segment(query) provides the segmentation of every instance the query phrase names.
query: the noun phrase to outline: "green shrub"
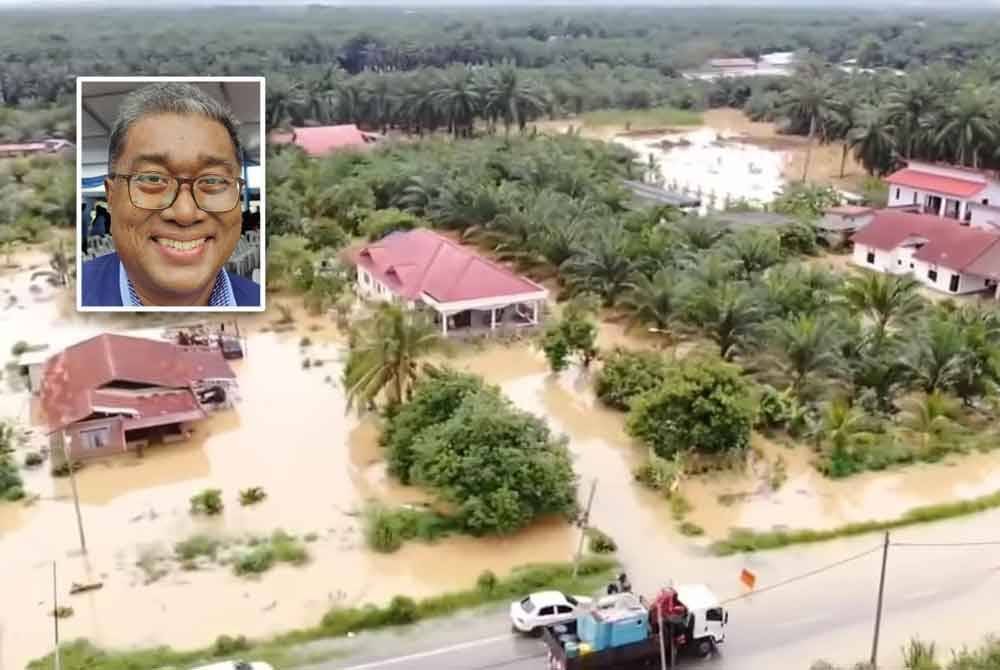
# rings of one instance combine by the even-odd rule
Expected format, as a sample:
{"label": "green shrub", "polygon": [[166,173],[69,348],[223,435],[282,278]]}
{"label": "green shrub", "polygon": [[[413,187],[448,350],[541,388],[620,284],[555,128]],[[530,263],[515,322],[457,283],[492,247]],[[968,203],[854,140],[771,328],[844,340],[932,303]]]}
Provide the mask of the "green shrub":
{"label": "green shrub", "polygon": [[700,536],[704,534],[704,530],[698,525],[689,521],[685,521],[679,524],[678,528],[681,533],[686,536]]}
{"label": "green shrub", "polygon": [[273,532],[270,539],[270,543],[274,554],[275,561],[290,563],[294,565],[301,565],[308,561],[309,557],[308,552],[299,539],[279,529]]}
{"label": "green shrub", "polygon": [[205,556],[215,560],[218,550],[223,544],[221,539],[204,534],[197,534],[175,544],[175,554],[180,560],[185,561],[193,560],[200,556]]}
{"label": "green shrub", "polygon": [[267,494],[262,487],[250,487],[240,491],[239,494],[240,502],[241,506],[247,506],[255,504],[264,500],[267,496]]}
{"label": "green shrub", "polygon": [[380,553],[391,553],[399,549],[405,541],[415,539],[426,541],[432,541],[461,529],[459,523],[454,519],[442,516],[430,510],[421,510],[405,508],[392,509],[380,504],[374,504],[367,507],[364,514],[364,534],[368,547]]}
{"label": "green shrub", "polygon": [[36,467],[40,465],[45,461],[41,453],[35,451],[31,451],[25,455],[24,462],[26,467]]}
{"label": "green shrub", "polygon": [[21,486],[15,486],[7,489],[3,494],[4,499],[10,502],[13,502],[21,500],[25,498],[26,494],[24,490]]}
{"label": "green shrub", "polygon": [[589,542],[589,548],[592,553],[599,554],[605,554],[617,552],[617,545],[614,539],[599,529],[594,527],[588,527],[586,532]]}
{"label": "green shrub", "polygon": [[245,636],[241,635],[235,637],[231,637],[227,635],[220,635],[216,640],[212,647],[212,655],[218,657],[227,656],[250,649],[250,644]]}
{"label": "green shrub", "polygon": [[788,392],[780,392],[771,385],[763,384],[759,388],[758,410],[755,417],[755,427],[763,429],[779,429],[785,427],[791,418],[791,404],[792,400]]}
{"label": "green shrub", "polygon": [[699,454],[717,455],[745,449],[749,446],[753,415],[750,386],[735,367],[721,362],[697,361],[670,368],[665,382],[660,387],[637,398],[632,405],[627,424],[630,434],[648,444],[660,457],[669,458],[677,453],[691,450]]}
{"label": "green shrub", "polygon": [[424,227],[427,223],[415,215],[392,208],[370,211],[361,226],[361,231],[369,241],[376,241],[393,232],[410,230],[420,227]]}
{"label": "green shrub", "polygon": [[307,336],[303,336],[300,341],[299,344],[300,347],[308,347],[312,345],[312,339]]}
{"label": "green shrub", "polygon": [[191,514],[217,515],[223,511],[224,507],[221,489],[206,489],[190,498],[190,510]]}
{"label": "green shrub", "polygon": [[392,625],[404,625],[414,622],[417,618],[417,603],[411,598],[406,596],[398,595],[391,600],[386,613],[387,624]]}
{"label": "green shrub", "polygon": [[0,498],[10,501],[19,500],[24,497],[23,484],[17,465],[11,457],[5,454],[0,454]]}
{"label": "green shrub", "polygon": [[265,572],[271,568],[275,561],[274,551],[269,544],[261,544],[239,555],[234,562],[234,571],[236,575],[241,576],[259,574]]}
{"label": "green shrub", "polygon": [[626,411],[630,408],[633,399],[661,385],[666,377],[667,369],[662,356],[654,352],[633,352],[617,349],[605,358],[603,366],[595,380],[595,392],[599,399],[605,404],[613,408]]}
{"label": "green shrub", "polygon": [[498,583],[498,579],[495,573],[489,570],[485,570],[477,577],[477,588],[482,592],[488,594],[492,593],[495,589]]}

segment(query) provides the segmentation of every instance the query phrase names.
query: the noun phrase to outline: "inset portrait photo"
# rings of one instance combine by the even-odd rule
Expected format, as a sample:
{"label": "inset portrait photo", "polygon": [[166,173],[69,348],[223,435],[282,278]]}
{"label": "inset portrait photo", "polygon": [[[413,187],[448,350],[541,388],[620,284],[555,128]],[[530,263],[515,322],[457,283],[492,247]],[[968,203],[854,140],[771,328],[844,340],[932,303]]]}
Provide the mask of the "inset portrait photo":
{"label": "inset portrait photo", "polygon": [[264,235],[265,198],[263,140],[264,78],[240,77],[143,78],[133,77],[78,77],[77,82],[77,161],[79,209],[77,306],[80,311],[260,311],[264,309],[265,262]]}

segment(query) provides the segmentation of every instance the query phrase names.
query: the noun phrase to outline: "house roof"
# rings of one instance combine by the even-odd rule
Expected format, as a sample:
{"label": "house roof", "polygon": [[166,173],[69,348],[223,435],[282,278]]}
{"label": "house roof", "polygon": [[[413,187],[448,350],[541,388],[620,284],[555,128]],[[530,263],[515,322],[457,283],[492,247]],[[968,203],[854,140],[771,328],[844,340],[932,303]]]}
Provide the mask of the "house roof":
{"label": "house roof", "polygon": [[717,58],[709,60],[709,64],[714,67],[753,67],[757,64],[753,59],[747,58]]}
{"label": "house roof", "polygon": [[886,178],[887,182],[894,185],[901,186],[959,197],[966,198],[973,196],[986,188],[987,184],[983,182],[970,179],[964,179],[925,172],[915,167],[908,167],[899,170]]}
{"label": "house roof", "polygon": [[322,156],[338,150],[366,147],[369,142],[368,136],[364,133],[354,124],[343,125],[293,128],[292,141],[311,156]]}
{"label": "house roof", "polygon": [[960,225],[955,221],[934,216],[891,210],[879,210],[872,221],[853,236],[854,243],[889,251],[907,242],[918,243],[919,247],[913,258],[944,266],[955,271],[969,271],[975,261],[1000,242],[1000,233]]}
{"label": "house roof", "polygon": [[90,408],[88,414],[97,411],[127,415],[127,429],[139,428],[204,418],[205,414],[191,390],[159,390],[137,393],[110,389],[106,390],[88,392]]}
{"label": "house roof", "polygon": [[218,349],[184,347],[168,342],[105,333],[72,346],[47,360],[43,371],[39,395],[42,412],[49,427],[55,430],[81,419],[91,413],[92,403],[91,391],[96,391],[112,382],[128,382],[156,387],[187,389],[195,382],[211,379],[234,379],[235,374]]}
{"label": "house roof", "polygon": [[444,303],[545,292],[543,287],[488,260],[471,250],[427,229],[392,233],[376,243],[364,247],[354,256],[354,262],[369,271],[396,294],[411,300],[426,294],[435,301]]}

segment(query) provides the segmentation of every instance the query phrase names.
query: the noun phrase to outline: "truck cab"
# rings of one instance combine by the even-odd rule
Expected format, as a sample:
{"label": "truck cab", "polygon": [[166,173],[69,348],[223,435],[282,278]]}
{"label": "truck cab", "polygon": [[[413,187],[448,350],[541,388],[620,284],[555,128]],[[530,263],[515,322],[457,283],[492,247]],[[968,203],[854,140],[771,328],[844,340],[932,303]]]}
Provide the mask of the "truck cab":
{"label": "truck cab", "polygon": [[675,587],[678,599],[687,609],[690,616],[687,627],[687,631],[691,638],[691,642],[697,645],[704,642],[713,645],[721,644],[725,639],[725,628],[728,622],[728,613],[721,605],[714,593],[705,584],[690,584]]}

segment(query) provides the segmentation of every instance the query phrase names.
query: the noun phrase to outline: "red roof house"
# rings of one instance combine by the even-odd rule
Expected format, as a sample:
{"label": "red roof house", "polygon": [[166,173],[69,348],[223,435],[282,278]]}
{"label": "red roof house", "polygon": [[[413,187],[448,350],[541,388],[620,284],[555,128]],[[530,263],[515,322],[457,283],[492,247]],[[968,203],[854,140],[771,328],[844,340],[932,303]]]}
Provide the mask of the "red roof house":
{"label": "red roof house", "polygon": [[343,125],[308,127],[299,127],[293,128],[291,133],[272,133],[270,137],[271,142],[277,144],[286,144],[291,143],[300,147],[307,154],[314,157],[327,155],[336,151],[347,150],[363,150],[378,140],[377,136],[371,133],[362,132],[355,124],[345,124]]}
{"label": "red roof house", "polygon": [[358,288],[364,295],[381,300],[397,300],[413,307],[422,306],[436,312],[435,322],[440,323],[445,334],[451,328],[495,328],[499,325],[538,325],[538,308],[547,300],[547,289],[528,279],[516,274],[470,249],[430,230],[418,229],[410,231],[395,232],[376,242],[364,246],[353,257],[358,270]]}
{"label": "red roof house", "polygon": [[994,172],[957,166],[915,161],[910,161],[906,167],[893,173],[886,178],[890,188],[888,203],[890,207],[911,207],[922,213],[974,223],[974,206],[1000,203],[1000,180]]}
{"label": "red roof house", "polygon": [[39,393],[39,409],[49,433],[68,433],[70,450],[77,457],[87,457],[122,451],[159,429],[178,426],[207,416],[207,409],[228,404],[235,386],[235,374],[217,348],[184,347],[168,342],[110,334],[103,334],[69,347],[46,361],[42,372]]}
{"label": "red roof house", "polygon": [[872,221],[853,236],[854,250],[853,260],[856,264],[894,274],[909,274],[935,289],[955,293],[977,292],[991,288],[994,282],[986,281],[1000,272],[996,265],[1000,260],[1000,233],[967,226],[935,216],[894,210],[879,210]]}

